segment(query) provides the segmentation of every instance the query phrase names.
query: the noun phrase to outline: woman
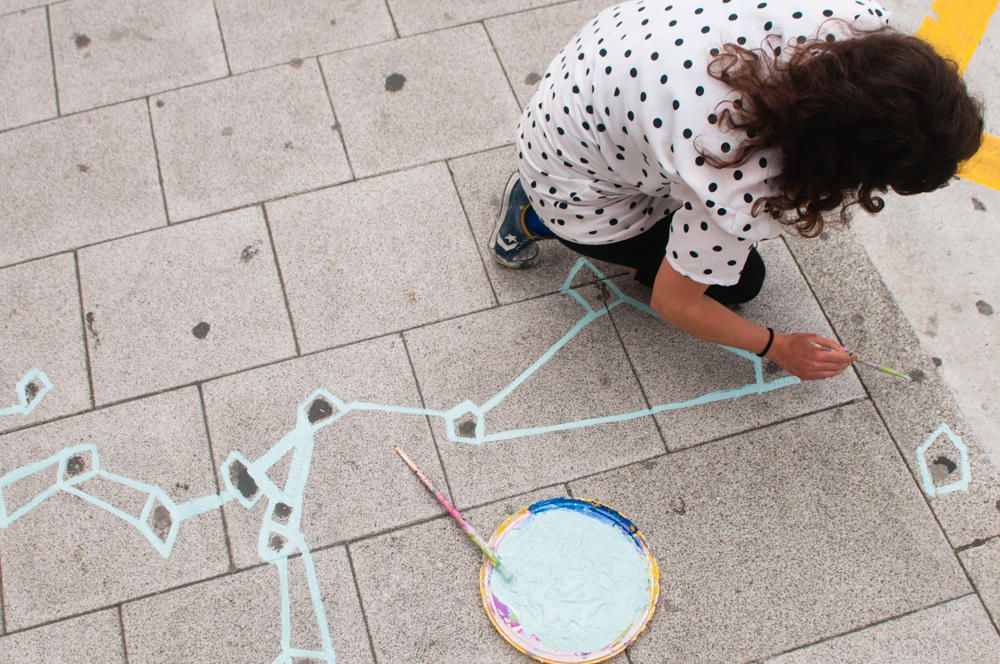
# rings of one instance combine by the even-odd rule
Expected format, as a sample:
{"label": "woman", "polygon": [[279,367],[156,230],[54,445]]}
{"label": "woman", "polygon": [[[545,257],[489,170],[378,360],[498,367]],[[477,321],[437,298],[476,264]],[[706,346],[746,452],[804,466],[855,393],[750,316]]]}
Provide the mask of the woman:
{"label": "woman", "polygon": [[599,14],[555,57],[518,126],[519,173],[512,176],[490,245],[498,262],[510,267],[529,267],[538,255],[537,240],[553,237],[580,254],[629,267],[638,281],[652,288],[651,306],[666,321],[701,339],[754,352],[806,380],[837,376],[854,360],[835,341],[811,334],[781,332],[749,322],[724,305],[752,300],[762,287],[765,271],[755,243],[778,236],[786,225],[811,238],[829,221],[845,222],[851,204],[875,213],[884,207],[877,193],[915,194],[943,187],[982,143],[982,109],[969,96],[955,66],[934,53],[928,44],[888,29],[888,12],[868,0],[640,0],[622,3]]}

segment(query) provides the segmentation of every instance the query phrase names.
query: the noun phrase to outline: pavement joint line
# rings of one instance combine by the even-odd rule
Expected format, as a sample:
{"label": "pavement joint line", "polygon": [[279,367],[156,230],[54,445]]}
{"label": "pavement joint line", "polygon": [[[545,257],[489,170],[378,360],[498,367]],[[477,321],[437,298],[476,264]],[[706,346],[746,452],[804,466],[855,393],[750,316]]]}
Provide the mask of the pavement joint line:
{"label": "pavement joint line", "polygon": [[350,571],[355,592],[361,612],[366,634],[368,640],[369,650],[375,663],[378,664],[378,658],[375,649],[369,621],[361,592],[357,576],[356,569],[350,549],[350,546],[345,544],[344,547],[348,561]]}
{"label": "pavement joint line", "polygon": [[288,318],[293,339],[296,357],[301,357],[302,353],[294,319],[291,309],[286,286],[282,270],[267,211],[266,205],[261,204],[260,208],[262,213],[278,278],[286,311]]}
{"label": "pavement joint line", "polygon": [[[152,90],[136,96],[101,104],[58,116],[58,118],[48,118],[0,129],[0,135],[9,132],[61,118],[74,116],[158,95],[162,95],[198,86],[290,65],[291,61],[319,58],[351,52],[362,49],[433,34],[439,32],[456,29],[495,18],[500,18],[521,13],[516,11],[448,26],[409,35],[386,39],[341,49],[337,49],[301,56],[251,69],[159,90]],[[569,0],[548,6],[570,4],[577,0]],[[62,4],[70,0],[63,0],[54,4]],[[17,10],[8,14],[19,13],[24,10]]]}
{"label": "pavement joint line", "polygon": [[483,272],[490,286],[495,305],[499,307],[500,301],[492,279],[486,266],[486,262],[481,249],[480,243],[475,235],[467,208],[459,190],[450,160],[446,160],[445,164],[448,171],[451,182],[459,202],[473,241],[476,244],[477,254],[483,267]]}
{"label": "pavement joint line", "polygon": [[[652,404],[650,400],[625,343],[614,317],[614,313],[612,312],[609,319],[614,330],[627,361],[645,402],[648,408],[652,408]],[[665,452],[670,451],[666,441],[666,437],[662,427],[656,417],[653,417],[653,423],[658,432]]]}
{"label": "pavement joint line", "polygon": [[125,635],[125,626],[123,614],[123,604],[119,603],[117,606],[117,614],[119,622],[119,631],[123,656],[125,664],[129,664],[130,660],[128,652],[126,636]]}
{"label": "pavement joint line", "polygon": [[38,4],[31,6],[0,13],[0,19],[13,15],[22,13],[29,10],[34,9],[44,8],[48,9],[49,7],[59,5],[69,1],[70,0],[54,0],[51,2],[39,2]]}
{"label": "pavement joint line", "polygon": [[[496,150],[512,147],[512,142],[497,146],[493,146],[463,154],[432,160],[409,166],[318,186],[314,188],[282,195],[215,211],[205,214],[183,219],[173,220],[167,218],[164,224],[117,236],[105,238],[77,246],[1,265],[0,270],[21,266],[33,262],[72,252],[142,235],[149,233],[238,211],[244,211],[262,205],[266,205],[288,199],[328,190],[355,182],[361,182],[384,176],[402,173],[420,168],[480,155]],[[164,205],[166,209],[166,201],[164,192]],[[165,191],[161,184],[161,193]]]}
{"label": "pavement joint line", "polygon": [[[219,470],[216,464],[213,444],[208,421],[207,410],[204,395],[203,384],[198,384],[197,389],[199,400],[199,407],[202,415],[201,419],[203,424],[212,472],[213,480],[217,494],[221,494],[221,488],[219,484]],[[225,510],[220,508],[219,510],[223,532],[223,538],[231,571],[237,569],[232,549],[231,539],[229,535],[227,519]]]}
{"label": "pavement joint line", "polygon": [[955,552],[960,553],[981,547],[995,540],[1000,539],[1000,535],[994,535],[986,538],[977,538],[968,543],[967,544],[955,547]]}
{"label": "pavement joint line", "polygon": [[78,251],[74,250],[72,253],[73,257],[77,287],[78,302],[80,314],[81,333],[83,344],[83,349],[90,401],[90,410],[96,409],[96,399],[90,353],[89,342],[85,317],[84,301],[82,291],[82,281],[79,260]]}
{"label": "pavement joint line", "polygon": [[5,636],[9,633],[7,632],[6,609],[7,604],[4,600],[5,593],[4,588],[2,568],[2,556],[0,556],[0,637]]}
{"label": "pavement joint line", "polygon": [[50,55],[53,79],[53,89],[56,107],[56,117],[62,116],[58,88],[53,40],[51,22],[50,9],[47,4],[44,9],[46,18]]}
{"label": "pavement joint line", "polygon": [[342,125],[340,123],[335,108],[329,86],[322,63],[318,57],[316,59],[328,104],[332,113],[335,127],[345,156],[351,177],[351,181],[357,181],[357,176],[354,168],[347,148]]}
{"label": "pavement joint line", "polygon": [[904,618],[922,611],[928,610],[976,594],[971,591],[960,595],[948,598],[898,614],[864,624],[849,630],[842,631],[814,641],[796,646],[779,652],[767,654],[753,661],[765,661],[823,643],[829,642],[842,637]]}
{"label": "pavement joint line", "polygon": [[731,433],[715,438],[653,455],[621,465],[590,473],[567,480],[567,484],[570,484],[595,477],[607,473],[616,472],[651,461],[656,461],[709,445],[720,444],[730,438],[758,432],[771,427],[785,424],[831,411],[852,406],[869,400],[866,398],[861,397],[841,403],[832,404],[807,412]]}
{"label": "pavement joint line", "polygon": [[[4,430],[1,436],[31,429],[58,421],[160,395],[231,377],[269,367],[297,359],[301,356],[293,355],[257,365],[207,377],[186,383],[132,396],[63,415]],[[556,295],[560,292],[556,290],[530,296],[521,300],[458,314],[407,328],[317,349],[301,354],[302,358],[351,347],[358,344],[365,343],[455,320],[499,308],[512,306],[526,302]],[[580,286],[596,283],[595,279]],[[40,258],[32,260],[44,260]]]}
{"label": "pavement joint line", "polygon": [[495,57],[497,63],[500,67],[508,84],[509,89],[517,106],[522,106],[512,83],[510,75],[499,54],[492,36],[485,23],[485,19],[479,22],[490,44],[491,50]]}
{"label": "pavement joint line", "polygon": [[389,0],[383,0],[383,3],[389,16],[393,29],[397,39],[400,38],[400,33],[394,16],[393,15],[390,4],[389,5]]}
{"label": "pavement joint line", "polygon": [[224,57],[228,75],[230,76],[234,75],[231,67],[225,40],[224,33],[220,17],[216,0],[212,0],[214,15],[215,15]]}
{"label": "pavement joint line", "polygon": [[[430,421],[430,416],[426,414],[424,418],[440,467],[441,467],[446,490],[453,503],[455,499],[451,486],[446,467],[443,460],[437,438],[434,433],[433,427]],[[402,344],[408,363],[421,406],[422,408],[427,409],[426,403],[408,345],[403,334],[401,332],[398,336]]]}
{"label": "pavement joint line", "polygon": [[[888,423],[879,404],[872,396],[859,371],[859,378],[886,433],[892,442],[903,466],[910,476],[927,510],[937,526],[944,541],[951,550],[955,560],[965,576],[969,586],[985,607],[986,603],[979,591],[975,581],[962,560],[953,541],[941,521],[931,502],[931,498],[925,492],[921,481],[916,472],[911,466],[900,442]],[[830,320],[822,302],[817,296],[807,276],[799,263],[798,258],[790,246],[786,243],[792,256],[814,299],[829,322]],[[912,328],[893,299],[891,308],[898,327],[910,330],[912,335]],[[877,272],[869,257],[865,254],[867,269],[873,273],[876,279],[888,293],[888,287]],[[927,354],[920,349],[919,353]]]}
{"label": "pavement joint line", "polygon": [[150,97],[146,97],[145,102],[153,150],[153,156],[157,171],[157,179],[161,195],[165,225],[146,229],[139,233],[157,230],[171,226],[169,208],[166,196],[164,181],[160,159],[158,145],[156,138],[154,123],[152,115],[152,103]]}

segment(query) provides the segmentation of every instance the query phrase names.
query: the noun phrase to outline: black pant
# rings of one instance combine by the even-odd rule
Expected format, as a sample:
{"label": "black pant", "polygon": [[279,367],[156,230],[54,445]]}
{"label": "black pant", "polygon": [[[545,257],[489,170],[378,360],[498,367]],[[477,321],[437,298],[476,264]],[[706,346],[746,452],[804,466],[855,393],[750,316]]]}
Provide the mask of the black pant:
{"label": "black pant", "polygon": [[[658,269],[664,259],[672,214],[668,215],[643,234],[619,242],[600,245],[579,244],[556,237],[560,242],[574,251],[588,257],[636,269],[635,280],[652,289]],[[731,286],[710,285],[705,294],[723,304],[736,304],[750,301],[760,293],[766,274],[765,264],[755,247],[751,249],[738,282]]]}

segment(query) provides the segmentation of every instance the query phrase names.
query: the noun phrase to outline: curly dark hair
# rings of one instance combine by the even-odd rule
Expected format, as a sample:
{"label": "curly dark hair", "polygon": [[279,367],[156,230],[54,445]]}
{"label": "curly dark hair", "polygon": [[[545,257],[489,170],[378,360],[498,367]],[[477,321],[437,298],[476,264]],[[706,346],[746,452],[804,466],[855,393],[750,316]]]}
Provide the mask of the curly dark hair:
{"label": "curly dark hair", "polygon": [[[740,166],[761,148],[779,147],[785,159],[779,194],[759,199],[752,209],[754,216],[762,209],[808,238],[820,234],[825,222],[847,223],[849,206],[857,204],[872,214],[884,208],[884,200],[876,194],[891,190],[904,195],[928,192],[947,184],[956,173],[960,163],[976,154],[983,139],[982,105],[970,97],[956,64],[938,55],[928,43],[887,28],[863,33],[847,26],[854,38],[814,40],[785,46],[773,35],[758,49],[750,50],[728,43],[709,64],[708,73],[738,91],[740,98],[720,104],[719,121],[722,126],[746,131],[747,138],[727,157],[701,152],[714,167]],[[794,50],[779,59],[782,46]]]}

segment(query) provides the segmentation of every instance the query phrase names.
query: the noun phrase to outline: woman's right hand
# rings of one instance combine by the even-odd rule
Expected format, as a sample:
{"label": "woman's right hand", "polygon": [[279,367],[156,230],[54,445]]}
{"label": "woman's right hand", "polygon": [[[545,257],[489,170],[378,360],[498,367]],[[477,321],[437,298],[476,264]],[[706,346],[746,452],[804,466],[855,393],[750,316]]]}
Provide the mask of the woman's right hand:
{"label": "woman's right hand", "polygon": [[766,357],[775,362],[788,372],[804,380],[817,380],[838,376],[859,356],[840,351],[841,345],[835,341],[814,334],[800,333],[785,334],[776,332],[774,341]]}

